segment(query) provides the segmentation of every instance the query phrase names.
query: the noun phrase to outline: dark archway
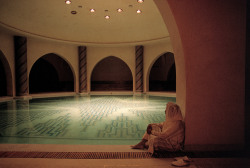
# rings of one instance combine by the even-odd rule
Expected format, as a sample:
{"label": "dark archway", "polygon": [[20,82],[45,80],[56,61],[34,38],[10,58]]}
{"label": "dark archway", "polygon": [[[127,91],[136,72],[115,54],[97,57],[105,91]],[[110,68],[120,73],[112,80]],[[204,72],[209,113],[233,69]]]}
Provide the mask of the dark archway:
{"label": "dark archway", "polygon": [[151,69],[149,79],[149,91],[176,91],[176,70],[175,65],[174,54],[169,52],[162,55],[156,60]]}
{"label": "dark archway", "polygon": [[52,53],[44,56],[37,60],[33,66],[30,73],[29,78],[29,89],[30,93],[37,93],[56,92],[70,92],[74,91],[74,77],[71,69],[68,63],[60,57],[57,55]]}
{"label": "dark archway", "polygon": [[0,92],[0,96],[7,96],[7,80],[5,71],[2,61],[0,61],[0,89],[1,87]]}
{"label": "dark archway", "polygon": [[92,72],[91,79],[91,91],[132,91],[133,89],[133,79],[131,71],[127,64],[125,62],[118,58],[113,56],[110,56],[100,61],[95,67]]}
{"label": "dark archway", "polygon": [[13,96],[12,77],[10,68],[9,64],[1,50],[0,51],[0,97],[7,96]]}

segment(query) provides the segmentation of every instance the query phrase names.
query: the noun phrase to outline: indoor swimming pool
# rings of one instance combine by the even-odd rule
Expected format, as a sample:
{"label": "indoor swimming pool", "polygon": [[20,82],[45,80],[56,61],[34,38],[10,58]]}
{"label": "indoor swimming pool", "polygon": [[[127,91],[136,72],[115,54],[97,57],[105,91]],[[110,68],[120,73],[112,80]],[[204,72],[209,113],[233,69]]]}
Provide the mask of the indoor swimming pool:
{"label": "indoor swimming pool", "polygon": [[54,98],[44,98],[24,100],[16,100],[0,103],[0,143],[5,144],[88,144],[99,145],[128,145],[137,143],[143,135],[148,124],[151,123],[158,123],[165,120],[165,113],[164,113],[167,102],[174,102],[177,100],[172,97],[146,96],[131,96],[127,95],[121,96],[101,96],[93,95],[91,96],[78,96]]}

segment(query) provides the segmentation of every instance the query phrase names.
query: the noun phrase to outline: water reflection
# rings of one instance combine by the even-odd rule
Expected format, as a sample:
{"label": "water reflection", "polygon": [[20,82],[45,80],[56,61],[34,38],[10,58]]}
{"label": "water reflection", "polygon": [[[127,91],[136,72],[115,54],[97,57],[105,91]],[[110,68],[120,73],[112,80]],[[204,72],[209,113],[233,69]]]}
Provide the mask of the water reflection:
{"label": "water reflection", "polygon": [[47,98],[45,99],[15,100],[8,102],[0,103],[0,143],[51,143],[74,144],[76,143],[83,144],[87,142],[91,144],[96,139],[101,145],[104,141],[117,140],[116,143],[124,143],[124,140],[139,140],[142,136],[148,123],[156,123],[164,121],[165,117],[164,112],[166,103],[170,101],[175,102],[175,98],[144,96],[77,96],[73,97]]}

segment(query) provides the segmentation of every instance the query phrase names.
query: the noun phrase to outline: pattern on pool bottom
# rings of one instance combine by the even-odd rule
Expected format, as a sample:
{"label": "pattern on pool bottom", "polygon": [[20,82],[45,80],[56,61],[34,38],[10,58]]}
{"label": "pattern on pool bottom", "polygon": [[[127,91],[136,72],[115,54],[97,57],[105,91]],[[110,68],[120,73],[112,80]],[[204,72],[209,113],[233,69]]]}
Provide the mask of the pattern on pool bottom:
{"label": "pattern on pool bottom", "polygon": [[4,139],[8,137],[23,138],[52,138],[92,140],[96,139],[99,140],[120,140],[118,139],[136,140],[140,139],[143,135],[148,124],[151,123],[158,123],[165,120],[165,114],[164,114],[166,103],[170,101],[175,102],[175,98],[140,96],[87,96],[85,97],[69,97],[26,100],[0,103],[0,142],[6,143]]}

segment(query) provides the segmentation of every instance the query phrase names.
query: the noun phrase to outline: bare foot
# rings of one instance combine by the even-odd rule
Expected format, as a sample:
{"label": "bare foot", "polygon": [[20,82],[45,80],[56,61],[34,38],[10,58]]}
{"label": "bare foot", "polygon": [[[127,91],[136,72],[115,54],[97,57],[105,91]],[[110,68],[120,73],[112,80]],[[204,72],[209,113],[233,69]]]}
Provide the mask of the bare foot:
{"label": "bare foot", "polygon": [[144,149],[144,145],[140,144],[138,144],[130,147],[133,149]]}
{"label": "bare foot", "polygon": [[144,149],[145,148],[145,144],[147,141],[148,140],[142,139],[139,143],[133,146],[130,147],[133,149]]}

